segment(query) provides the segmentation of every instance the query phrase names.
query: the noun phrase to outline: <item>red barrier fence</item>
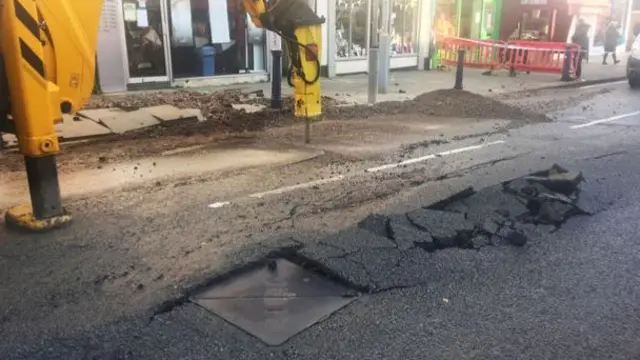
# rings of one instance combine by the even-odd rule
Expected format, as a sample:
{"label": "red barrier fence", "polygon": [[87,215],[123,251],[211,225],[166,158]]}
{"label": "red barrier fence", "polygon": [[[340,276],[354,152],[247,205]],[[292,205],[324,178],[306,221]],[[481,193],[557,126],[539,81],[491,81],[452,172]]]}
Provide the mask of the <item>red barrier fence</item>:
{"label": "red barrier fence", "polygon": [[456,66],[458,61],[458,50],[465,50],[465,55],[463,63],[464,67],[495,69],[506,69],[513,72],[518,71],[554,73],[562,74],[564,65],[565,53],[568,49],[571,56],[569,71],[570,76],[575,78],[578,70],[580,47],[575,44],[533,41],[511,41],[507,42],[491,40],[477,40],[457,38],[445,38],[439,45],[440,62],[445,65]]}
{"label": "red barrier fence", "polygon": [[458,63],[458,50],[465,50],[465,58],[463,64],[465,67],[480,68],[498,68],[502,66],[503,62],[502,52],[506,45],[506,42],[494,40],[488,41],[483,41],[459,38],[447,38],[438,44],[439,49],[440,61],[443,64],[454,66]]}

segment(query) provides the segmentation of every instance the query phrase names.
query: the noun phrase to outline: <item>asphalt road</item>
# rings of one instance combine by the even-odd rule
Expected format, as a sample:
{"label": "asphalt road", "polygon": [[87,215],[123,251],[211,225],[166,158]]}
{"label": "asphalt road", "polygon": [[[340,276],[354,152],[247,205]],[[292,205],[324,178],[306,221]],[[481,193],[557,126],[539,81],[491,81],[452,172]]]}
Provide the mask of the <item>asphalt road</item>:
{"label": "asphalt road", "polygon": [[[149,186],[73,199],[69,204],[76,217],[75,227],[43,236],[23,235],[1,231],[0,253],[0,359],[532,359],[640,359],[640,277],[640,246],[636,241],[639,191],[640,141],[634,137],[640,123],[638,95],[622,84],[579,90],[549,91],[509,100],[542,110],[558,118],[554,123],[535,124],[438,145],[418,146],[359,161],[326,157],[277,169],[283,184],[271,193],[261,181],[265,169],[227,175],[227,181],[238,185],[227,197],[213,189],[219,182],[204,178],[166,186]],[[429,253],[413,248],[403,252],[372,246],[372,239],[362,239],[352,225],[371,212],[394,214],[424,206],[471,185],[478,189],[557,164],[582,170],[587,180],[583,190],[594,198],[600,211],[594,216],[574,217],[553,233],[541,233],[524,247],[492,246],[476,250],[450,249]],[[325,261],[325,266],[357,285],[377,289],[279,347],[271,348],[189,302],[166,302],[183,298],[187,289],[282,247],[301,246],[307,257]],[[326,244],[335,244],[329,256]],[[344,236],[331,235],[342,228]],[[398,162],[419,159],[414,164]]]}

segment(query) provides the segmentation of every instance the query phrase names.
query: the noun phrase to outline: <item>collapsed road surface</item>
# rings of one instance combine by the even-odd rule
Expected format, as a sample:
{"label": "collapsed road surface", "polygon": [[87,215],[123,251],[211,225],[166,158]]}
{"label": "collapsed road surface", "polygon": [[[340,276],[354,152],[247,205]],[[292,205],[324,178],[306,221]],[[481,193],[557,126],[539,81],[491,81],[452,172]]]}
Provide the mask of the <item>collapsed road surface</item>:
{"label": "collapsed road surface", "polygon": [[[414,134],[377,134],[368,127],[364,139],[313,145],[324,154],[285,164],[281,163],[137,183],[128,188],[87,195],[76,193],[66,203],[77,218],[73,227],[42,236],[0,231],[0,310],[0,354],[3,359],[567,359],[637,359],[639,355],[640,244],[636,240],[638,214],[640,142],[633,135],[640,123],[635,93],[615,84],[603,88],[542,93],[526,98],[531,107],[541,106],[551,98],[569,98],[569,104],[547,107],[545,112],[557,120],[496,127],[497,121],[428,123],[431,130],[415,135],[418,121],[406,116]],[[149,174],[143,162],[136,171]],[[372,143],[392,142],[372,149]],[[408,139],[400,146],[397,137]]]}

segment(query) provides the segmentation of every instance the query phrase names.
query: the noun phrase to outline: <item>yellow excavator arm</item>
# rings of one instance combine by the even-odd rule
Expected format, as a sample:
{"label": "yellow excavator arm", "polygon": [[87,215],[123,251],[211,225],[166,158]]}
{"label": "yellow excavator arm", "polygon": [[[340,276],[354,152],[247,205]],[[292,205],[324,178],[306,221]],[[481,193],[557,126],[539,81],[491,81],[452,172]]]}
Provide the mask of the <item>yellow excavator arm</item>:
{"label": "yellow excavator arm", "polygon": [[62,207],[55,158],[60,149],[54,124],[61,122],[63,113],[73,113],[79,110],[92,92],[95,68],[95,57],[99,23],[103,0],[0,0],[0,131],[15,133],[19,142],[20,150],[24,156],[32,203],[32,207],[24,205],[9,209],[6,214],[7,221],[34,230],[43,230],[68,223],[70,219]]}
{"label": "yellow excavator arm", "polygon": [[[6,223],[30,230],[43,231],[69,224],[71,218],[62,207],[55,155],[60,151],[55,124],[61,122],[63,114],[78,112],[91,94],[95,77],[95,57],[100,18],[103,0],[0,0],[0,132],[16,133],[21,153],[24,155],[32,205],[20,205],[9,209],[5,215]],[[315,118],[321,115],[319,75],[320,71],[321,29],[324,19],[317,16],[304,0],[279,0],[268,2],[261,0],[240,0],[256,26],[277,32],[284,41],[291,64],[287,81],[295,89],[294,115],[298,117]]]}
{"label": "yellow excavator arm", "polygon": [[281,36],[286,46],[290,67],[287,78],[289,85],[294,88],[294,116],[305,118],[318,118],[321,114],[321,97],[319,80],[320,74],[320,60],[322,45],[321,40],[321,26],[325,21],[324,17],[319,17],[305,0],[278,0],[267,2],[263,0],[243,0],[244,7],[255,25],[275,32]]}

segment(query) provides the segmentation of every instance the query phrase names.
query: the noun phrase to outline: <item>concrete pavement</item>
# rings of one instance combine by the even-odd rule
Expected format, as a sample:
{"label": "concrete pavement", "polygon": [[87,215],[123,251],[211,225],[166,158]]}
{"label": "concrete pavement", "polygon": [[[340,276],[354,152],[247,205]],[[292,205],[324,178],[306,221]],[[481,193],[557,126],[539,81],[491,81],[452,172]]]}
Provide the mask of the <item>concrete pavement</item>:
{"label": "concrete pavement", "polygon": [[[637,246],[633,240],[637,195],[639,145],[634,134],[638,127],[636,94],[621,84],[586,90],[557,90],[528,97],[525,105],[545,110],[559,119],[555,122],[530,124],[500,132],[482,131],[463,136],[452,132],[442,142],[437,130],[412,146],[383,150],[355,159],[335,146],[332,153],[305,163],[219,174],[205,174],[194,182],[176,179],[106,194],[70,199],[68,205],[77,216],[75,227],[43,237],[0,232],[2,315],[0,354],[5,358],[52,359],[115,358],[150,359],[337,359],[425,359],[605,359],[634,359],[638,328]],[[313,246],[336,231],[353,229],[354,224],[372,212],[397,213],[423,207],[471,185],[481,188],[546,167],[555,162],[585,171],[587,192],[596,197],[604,211],[592,217],[573,218],[555,233],[533,238],[524,248],[497,246],[475,250],[451,249],[432,253],[411,249],[412,267],[390,277],[393,289],[363,298],[279,348],[269,348],[234,327],[184,300],[185,290],[284,247]],[[338,251],[330,268],[352,276],[363,273],[362,263],[377,271],[398,261],[397,253],[383,248],[353,262]],[[346,237],[340,247],[363,248],[354,238]],[[566,98],[568,103],[548,105],[550,98]],[[366,171],[386,165],[395,165],[383,171]],[[230,200],[229,205],[207,207]],[[322,177],[330,182],[312,183]]]}
{"label": "concrete pavement", "polygon": [[[114,134],[121,134],[139,131],[151,127],[179,123],[191,123],[204,120],[203,111],[209,104],[191,103],[188,108],[174,106],[156,101],[146,104],[144,99],[129,102],[136,106],[136,110],[130,111],[117,108],[94,108],[82,111],[75,117],[65,116],[64,123],[57,126],[58,135],[62,141],[74,141]],[[601,65],[601,58],[593,57],[584,66],[585,82],[560,82],[558,74],[522,73],[513,78],[508,76],[508,72],[503,70],[497,71],[491,76],[482,75],[483,70],[466,69],[463,83],[465,90],[488,96],[496,96],[559,86],[575,86],[624,79],[627,55],[620,55],[621,63],[616,65]],[[390,85],[388,93],[378,95],[377,102],[410,100],[421,94],[435,90],[452,88],[455,80],[455,71],[397,71],[390,74]],[[321,78],[324,95],[348,104],[366,104],[368,100],[367,89],[368,77],[365,73],[327,79]],[[231,89],[236,89],[246,92],[261,92],[270,97],[271,87],[269,83],[252,84],[216,87],[200,87],[191,89],[204,92],[218,92]],[[18,144],[14,135],[4,134],[1,140],[9,147],[14,147]],[[292,96],[292,90],[284,81],[282,87],[285,96]],[[130,92],[131,96],[144,96],[144,92]],[[124,94],[110,94],[107,98]],[[258,111],[262,109],[264,105],[257,107]],[[246,107],[251,105],[237,104]]]}
{"label": "concrete pavement", "polygon": [[[490,95],[508,93],[558,86],[568,85],[560,81],[560,75],[536,73],[527,74],[521,73],[514,78],[509,76],[508,71],[504,70],[496,71],[493,76],[487,76],[481,75],[485,70],[465,69],[463,85],[465,90],[484,95]],[[423,93],[439,89],[453,88],[455,81],[455,71],[394,71],[389,74],[389,90],[387,94],[378,94],[377,101],[400,101],[410,99]],[[323,94],[349,103],[368,103],[367,94],[368,74],[355,74],[321,79]],[[589,62],[584,64],[584,77],[589,83],[624,79],[627,55],[623,53],[620,57],[621,63],[614,65],[601,65],[601,57],[592,57]],[[271,93],[271,87],[269,83],[219,87],[204,87],[195,89],[203,91],[219,91],[224,89],[235,88],[251,91],[263,91],[268,98]],[[284,95],[292,95],[292,90],[284,81],[282,87]],[[567,83],[577,86],[578,82]]]}

